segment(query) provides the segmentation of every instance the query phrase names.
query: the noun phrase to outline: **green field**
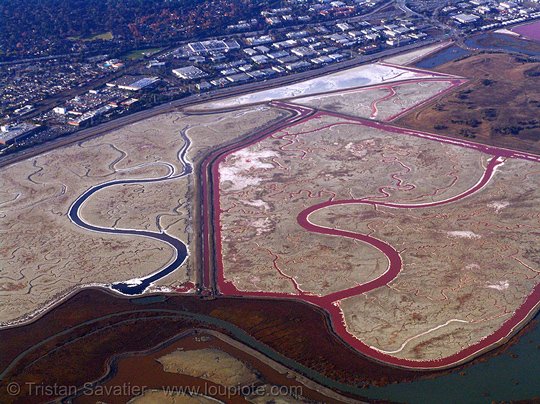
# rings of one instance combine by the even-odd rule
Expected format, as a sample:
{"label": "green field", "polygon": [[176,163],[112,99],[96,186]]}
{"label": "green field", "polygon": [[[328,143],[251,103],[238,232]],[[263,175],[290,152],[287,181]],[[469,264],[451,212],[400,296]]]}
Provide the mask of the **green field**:
{"label": "green field", "polygon": [[81,40],[86,42],[90,42],[99,40],[108,41],[112,40],[114,37],[112,31],[102,33],[91,36],[86,37],[76,36],[68,37],[68,39],[73,40]]}
{"label": "green field", "polygon": [[95,35],[85,40],[90,41],[100,40],[104,40],[108,41],[113,39],[114,36],[113,35],[111,31],[109,31],[107,32]]}
{"label": "green field", "polygon": [[139,49],[131,51],[122,56],[123,59],[134,60],[138,60],[152,55],[161,51],[163,49],[161,48],[148,48],[146,49]]}

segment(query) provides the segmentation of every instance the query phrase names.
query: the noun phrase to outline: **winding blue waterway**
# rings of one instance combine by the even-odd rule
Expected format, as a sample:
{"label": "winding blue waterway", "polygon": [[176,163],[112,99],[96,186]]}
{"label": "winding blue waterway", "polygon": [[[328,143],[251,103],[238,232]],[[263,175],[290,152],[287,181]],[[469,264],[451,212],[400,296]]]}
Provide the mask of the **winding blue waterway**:
{"label": "winding blue waterway", "polygon": [[177,155],[179,160],[183,165],[183,171],[175,175],[175,170],[174,166],[168,163],[152,163],[155,165],[163,165],[169,168],[169,172],[166,176],[148,179],[138,179],[116,180],[97,185],[90,188],[77,199],[72,205],[68,213],[69,218],[76,224],[85,229],[97,232],[104,233],[131,235],[148,237],[162,241],[170,245],[175,251],[175,258],[163,268],[156,272],[146,277],[140,278],[130,282],[119,282],[111,285],[111,288],[127,295],[134,295],[141,294],[145,290],[154,282],[166,276],[181,266],[184,262],[188,255],[187,245],[180,240],[168,234],[164,231],[158,232],[130,229],[119,229],[96,226],[86,222],[80,217],[79,213],[81,207],[87,199],[97,192],[105,188],[119,185],[130,184],[139,184],[159,182],[180,178],[189,175],[194,171],[192,165],[187,159],[187,153],[191,142],[183,130],[181,134],[184,141],[184,145]]}
{"label": "winding blue waterway", "polygon": [[[500,355],[475,364],[460,372],[454,371],[439,377],[407,383],[394,384],[381,387],[364,388],[345,385],[331,380],[293,361],[283,357],[244,334],[231,325],[213,318],[205,319],[210,323],[215,323],[227,329],[233,329],[237,338],[249,339],[250,345],[271,357],[277,356],[280,362],[305,374],[309,377],[330,387],[347,392],[358,394],[367,398],[412,403],[488,403],[495,401],[526,400],[540,396],[540,315],[537,315],[533,326],[518,342],[507,351]],[[155,273],[131,283],[121,282],[110,285],[113,289],[127,295],[138,295],[155,281],[169,274],[182,265],[188,254],[187,247],[182,241],[171,236],[164,232],[155,232],[136,230],[104,228],[87,223],[79,215],[79,211],[84,202],[96,192],[107,187],[125,184],[149,183],[170,180],[191,174],[193,169],[186,156],[191,141],[183,132],[185,145],[177,156],[184,166],[182,173],[174,174],[174,167],[166,163],[159,163],[169,167],[169,173],[161,177],[149,179],[116,180],[91,187],[74,202],[69,211],[68,215],[73,222],[85,229],[102,233],[123,234],[150,237],[168,243],[176,250],[176,258],[165,267]],[[142,301],[140,303],[152,303],[154,299]]]}

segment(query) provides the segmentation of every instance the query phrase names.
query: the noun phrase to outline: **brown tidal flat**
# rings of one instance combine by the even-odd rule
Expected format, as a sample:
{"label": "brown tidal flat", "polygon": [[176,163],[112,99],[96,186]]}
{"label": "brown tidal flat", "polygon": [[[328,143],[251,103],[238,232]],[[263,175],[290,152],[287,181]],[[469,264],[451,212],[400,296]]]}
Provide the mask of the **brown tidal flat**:
{"label": "brown tidal flat", "polygon": [[[231,336],[228,330],[173,314],[180,310],[224,320],[244,331],[259,342],[299,364],[313,369],[325,377],[350,385],[378,385],[440,375],[445,372],[427,372],[409,371],[386,366],[369,360],[352,350],[329,330],[327,320],[323,311],[302,303],[267,299],[250,299],[222,298],[206,301],[187,296],[167,296],[165,301],[143,304],[149,300],[119,298],[103,290],[89,289],[80,292],[30,324],[0,331],[0,367],[1,371],[0,402],[6,403],[31,401],[36,403],[48,401],[56,397],[42,394],[29,396],[29,386],[73,386],[80,388],[87,382],[101,379],[107,372],[110,361],[119,355],[150,350],[160,345],[165,349],[173,349],[163,343],[192,328],[207,328]],[[22,387],[20,396],[7,395],[6,386],[14,381]],[[127,361],[144,361],[134,369],[143,369],[151,354],[127,357]],[[285,384],[283,380],[277,380],[261,365],[257,366],[269,383]],[[244,355],[221,345],[224,350],[243,360],[247,360]],[[124,365],[120,364],[118,374],[130,382],[130,376],[122,371]],[[499,348],[490,354],[496,354],[504,348]]]}
{"label": "brown tidal flat", "polygon": [[[2,231],[2,244],[0,248],[0,306],[0,327],[26,321],[77,288],[109,284],[147,276],[166,266],[173,259],[174,251],[171,246],[153,238],[132,234],[118,234],[90,231],[74,224],[70,215],[72,205],[81,195],[99,184],[110,184],[94,194],[81,205],[80,216],[87,222],[102,228],[153,231],[163,231],[191,246],[190,254],[182,267],[151,285],[155,289],[182,290],[185,285],[197,282],[197,248],[192,241],[198,237],[197,216],[197,183],[193,175],[182,175],[187,160],[196,166],[208,151],[219,145],[250,134],[287,116],[284,111],[264,105],[235,111],[202,115],[190,115],[178,112],[159,115],[75,144],[68,145],[0,169],[0,227]],[[134,179],[154,181],[135,184]],[[159,180],[172,173],[176,173],[166,181]],[[114,181],[129,181],[121,185]],[[180,157],[186,146],[185,157]]]}
{"label": "brown tidal flat", "polygon": [[[112,356],[124,353],[148,350],[188,329],[209,326],[183,317],[174,317],[173,313],[165,310],[183,310],[224,320],[235,325],[257,340],[287,357],[328,377],[352,385],[385,383],[389,381],[412,380],[420,375],[415,372],[391,368],[369,361],[351,349],[329,331],[326,318],[322,311],[301,303],[272,300],[223,298],[207,301],[185,296],[169,296],[166,301],[141,305],[130,299],[116,297],[102,290],[89,289],[81,291],[65,302],[32,323],[27,325],[0,331],[0,365],[3,370],[18,356],[25,352],[2,377],[0,384],[0,402],[22,402],[28,398],[27,383],[36,383],[40,385],[70,385],[83,386],[86,382],[100,379],[106,371],[106,364]],[[6,394],[6,384],[17,381],[23,388],[21,395],[13,397]],[[228,334],[226,330],[211,326],[215,330]],[[50,400],[50,395],[35,402]]]}
{"label": "brown tidal flat", "polygon": [[466,138],[480,143],[536,153],[540,153],[540,124],[538,120],[538,114],[540,110],[540,63],[525,57],[502,54],[487,54],[483,53],[441,65],[436,70],[443,73],[448,73],[467,78],[469,82],[454,92],[450,93],[415,110],[396,121],[398,125],[414,129],[460,138]]}
{"label": "brown tidal flat", "polygon": [[[305,386],[289,374],[281,373],[268,364],[254,357],[244,350],[225,341],[218,334],[197,330],[192,330],[164,347],[145,354],[128,356],[114,361],[108,374],[95,388],[96,394],[83,394],[75,399],[74,403],[93,403],[97,400],[103,400],[110,404],[127,402],[133,395],[100,394],[104,392],[118,392],[126,386],[144,386],[146,392],[151,391],[155,395],[157,391],[165,395],[176,396],[183,392],[190,392],[196,396],[207,396],[230,403],[248,402],[240,393],[251,391],[255,393],[248,397],[253,402],[266,397],[292,402],[294,398],[286,392],[301,394],[301,399],[297,402],[340,402],[339,398],[326,396]],[[204,353],[210,351],[222,354],[219,359],[223,362],[223,354],[229,356],[252,371],[252,375],[246,384],[226,386],[226,382],[213,378],[209,379],[165,370],[161,362],[165,356],[178,352],[189,354],[194,358],[200,353],[202,359],[208,359]],[[228,370],[240,370],[235,367],[231,368],[229,363],[220,366],[219,362],[207,365],[222,374]],[[279,386],[274,397],[261,394],[268,386]],[[140,396],[146,397],[148,393]]]}

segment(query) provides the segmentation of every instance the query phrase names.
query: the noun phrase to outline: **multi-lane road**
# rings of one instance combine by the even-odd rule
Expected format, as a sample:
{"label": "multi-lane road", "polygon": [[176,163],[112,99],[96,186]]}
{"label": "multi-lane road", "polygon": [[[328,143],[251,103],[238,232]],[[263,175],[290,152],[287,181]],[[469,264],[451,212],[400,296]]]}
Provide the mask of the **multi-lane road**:
{"label": "multi-lane road", "polygon": [[33,157],[51,150],[87,139],[157,115],[178,110],[187,107],[217,99],[224,98],[294,83],[301,81],[369,63],[394,55],[433,44],[444,39],[443,37],[436,37],[428,40],[415,43],[395,49],[391,49],[372,55],[360,56],[350,60],[323,67],[319,69],[302,72],[296,74],[234,87],[215,90],[200,94],[193,95],[127,115],[116,118],[112,120],[87,129],[83,129],[72,134],[62,137],[25,149],[5,155],[0,155],[0,168]]}

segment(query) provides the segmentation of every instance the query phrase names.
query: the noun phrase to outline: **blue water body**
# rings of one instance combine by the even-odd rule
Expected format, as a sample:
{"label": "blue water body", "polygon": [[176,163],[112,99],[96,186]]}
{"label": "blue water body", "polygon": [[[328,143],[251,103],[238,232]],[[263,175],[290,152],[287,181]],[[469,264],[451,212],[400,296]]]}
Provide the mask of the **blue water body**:
{"label": "blue water body", "polygon": [[[504,34],[488,33],[473,36],[464,41],[468,47],[475,48],[482,50],[498,50],[524,54],[530,56],[540,56],[540,46],[530,41],[523,40],[516,37]],[[493,41],[497,41],[494,44]]]}
{"label": "blue water body", "polygon": [[283,356],[266,345],[261,343],[240,328],[221,319],[195,313],[171,310],[156,309],[157,312],[175,312],[209,324],[215,325],[228,331],[239,341],[249,346],[289,368],[294,369],[311,379],[330,388],[372,399],[403,403],[419,404],[434,403],[478,404],[519,400],[527,401],[540,396],[540,315],[537,315],[528,331],[521,337],[517,343],[501,354],[477,363],[459,371],[454,371],[439,377],[408,383],[393,384],[382,387],[362,387],[343,384],[328,378],[314,370]]}
{"label": "blue water body", "polygon": [[467,56],[472,53],[457,46],[450,46],[418,62],[415,66],[419,68],[431,69],[448,62]]}
{"label": "blue water body", "polygon": [[144,305],[157,303],[161,303],[167,300],[167,297],[163,295],[155,295],[151,296],[139,297],[130,299],[130,302],[137,305]]}
{"label": "blue water body", "polygon": [[114,180],[91,187],[76,200],[70,208],[68,215],[72,222],[84,229],[100,233],[139,236],[156,239],[166,243],[173,248],[176,254],[174,260],[158,271],[150,275],[141,278],[136,281],[120,282],[115,283],[109,286],[115,290],[127,295],[138,295],[142,293],[151,285],[158,280],[168,275],[180,267],[185,261],[188,255],[188,249],[186,244],[182,241],[170,235],[163,231],[158,232],[130,229],[105,228],[88,223],[80,217],[80,210],[85,201],[97,192],[106,188],[120,185],[135,184],[144,184],[162,182],[187,176],[193,173],[193,167],[187,158],[187,153],[191,144],[190,140],[184,132],[180,133],[184,141],[184,145],[178,153],[178,159],[183,165],[183,171],[178,174],[174,175],[174,167],[168,163],[161,163],[169,167],[170,173],[162,177],[146,179]]}
{"label": "blue water body", "polygon": [[[180,240],[165,233],[159,233],[150,231],[119,229],[112,229],[104,228],[87,223],[79,217],[79,211],[84,202],[95,193],[102,189],[113,186],[128,184],[141,184],[161,181],[162,179],[153,179],[149,180],[141,179],[135,180],[123,180],[113,181],[93,187],[86,192],[72,205],[68,214],[71,220],[80,227],[96,232],[113,234],[142,236],[159,240],[168,243],[176,252],[176,256],[174,260],[165,267],[153,274],[140,279],[138,283],[133,283],[121,282],[110,285],[113,289],[128,295],[135,295],[140,294],[146,290],[152,283],[171,273],[183,264],[188,254],[187,246]],[[163,179],[172,178],[174,177],[164,177]]]}
{"label": "blue water body", "polygon": [[127,295],[137,295],[142,293],[152,284],[158,280],[168,275],[178,268],[184,263],[188,253],[186,244],[179,240],[166,234],[162,234],[156,235],[155,233],[145,232],[139,232],[135,233],[126,233],[128,234],[145,235],[152,238],[167,242],[169,244],[176,250],[176,258],[164,268],[152,275],[141,279],[140,283],[134,284],[123,282],[116,283],[111,286],[113,289]]}
{"label": "blue water body", "polygon": [[363,393],[364,397],[411,403],[458,403],[462,404],[471,403],[490,403],[494,401],[527,400],[540,397],[540,316],[537,315],[531,328],[516,344],[503,353],[473,365],[460,372],[455,371],[449,374],[432,379],[422,380],[410,383],[404,383],[366,389]]}

